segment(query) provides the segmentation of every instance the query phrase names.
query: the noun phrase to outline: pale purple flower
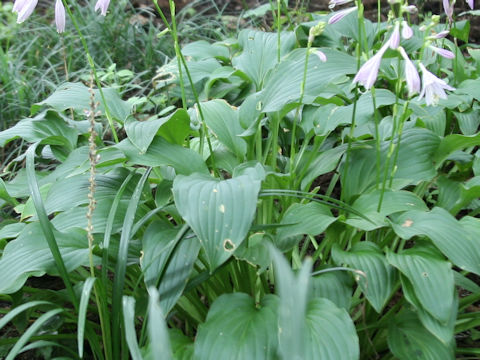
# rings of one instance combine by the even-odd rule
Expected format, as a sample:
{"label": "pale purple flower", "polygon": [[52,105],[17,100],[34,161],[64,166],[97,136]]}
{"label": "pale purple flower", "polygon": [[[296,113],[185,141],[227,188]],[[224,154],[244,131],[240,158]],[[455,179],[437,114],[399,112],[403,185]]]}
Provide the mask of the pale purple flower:
{"label": "pale purple flower", "polygon": [[412,29],[406,21],[402,21],[402,30],[401,32],[402,38],[406,39],[410,39],[413,35],[413,31]]}
{"label": "pale purple flower", "polygon": [[443,31],[442,31],[438,33],[433,36],[434,39],[440,39],[444,38],[449,34],[449,30],[445,30]]}
{"label": "pale purple flower", "polygon": [[448,50],[430,45],[429,48],[439,55],[445,58],[449,59],[453,59],[455,56],[456,55],[452,52]]}
{"label": "pale purple flower", "polygon": [[453,20],[453,10],[454,10],[453,6],[450,2],[450,0],[443,0],[443,6],[445,14],[446,14],[449,21],[450,24]]}
{"label": "pale purple flower", "polygon": [[357,10],[357,6],[353,6],[355,7],[348,8],[337,12],[335,12],[333,16],[329,18],[328,23],[330,25],[335,23],[339,21],[345,17],[347,15],[356,10]]}
{"label": "pale purple flower", "polygon": [[466,0],[466,1],[470,8],[471,9],[473,10],[474,8],[474,0]]}
{"label": "pale purple flower", "polygon": [[99,8],[102,16],[106,16],[106,15],[110,1],[111,0],[97,0],[97,2],[95,6],[95,10],[96,12]]}
{"label": "pale purple flower", "polygon": [[314,51],[314,54],[319,58],[321,62],[325,62],[327,61],[327,57],[326,57],[325,53],[323,53],[320,49],[319,51],[318,49]]}
{"label": "pale purple flower", "polygon": [[389,46],[390,42],[391,41],[387,41],[377,53],[371,58],[366,62],[363,65],[359,70],[354,79],[353,78],[353,83],[357,82],[363,85],[367,89],[371,88],[375,82],[377,77],[382,57]]}
{"label": "pale purple flower", "polygon": [[422,78],[423,86],[420,94],[418,99],[421,100],[425,95],[425,101],[427,105],[436,105],[440,99],[446,99],[447,97],[445,90],[452,91],[456,89],[450,86],[443,80],[437,77],[426,69],[424,65],[420,63],[420,65],[422,72]]}
{"label": "pale purple flower", "polygon": [[394,28],[394,29],[388,41],[390,48],[394,50],[398,48],[400,43],[400,32],[399,27],[400,29],[400,25],[397,21]]}
{"label": "pale purple flower", "polygon": [[65,9],[62,0],[56,0],[55,7],[55,21],[58,33],[63,33],[65,30]]}
{"label": "pale purple flower", "polygon": [[418,72],[415,67],[413,63],[409,58],[403,47],[399,47],[398,50],[405,61],[405,74],[407,85],[409,96],[411,96],[416,93],[420,91],[420,78]]}
{"label": "pale purple flower", "polygon": [[332,9],[336,6],[343,5],[353,1],[354,0],[330,0],[329,4],[329,8]]}
{"label": "pale purple flower", "polygon": [[17,23],[21,23],[25,21],[33,12],[38,2],[38,0],[16,0],[14,5],[12,9],[12,12],[14,12],[18,14],[17,19]]}

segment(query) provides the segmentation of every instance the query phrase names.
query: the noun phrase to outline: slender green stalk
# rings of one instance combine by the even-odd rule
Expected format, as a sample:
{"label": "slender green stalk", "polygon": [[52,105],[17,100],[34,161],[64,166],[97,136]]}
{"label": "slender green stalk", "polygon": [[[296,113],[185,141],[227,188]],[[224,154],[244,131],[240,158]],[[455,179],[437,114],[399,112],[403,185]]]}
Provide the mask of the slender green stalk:
{"label": "slender green stalk", "polygon": [[375,87],[373,85],[371,89],[371,90],[373,109],[374,112],[375,130],[376,156],[376,187],[378,190],[380,183],[381,161],[381,142],[379,130],[379,125],[380,119],[379,121],[378,111],[376,103]]}
{"label": "slender green stalk", "polygon": [[277,0],[277,47],[277,62],[280,62],[281,56],[281,1],[283,0]]}
{"label": "slender green stalk", "polygon": [[94,76],[96,85],[99,91],[105,111],[106,116],[115,142],[118,143],[119,140],[115,129],[113,121],[108,104],[104,95],[103,89],[100,80],[99,80],[94,62],[89,50],[87,43],[75,17],[71,11],[67,0],[62,0],[62,1],[73,24],[78,34],[87,57],[87,60],[90,66]]}

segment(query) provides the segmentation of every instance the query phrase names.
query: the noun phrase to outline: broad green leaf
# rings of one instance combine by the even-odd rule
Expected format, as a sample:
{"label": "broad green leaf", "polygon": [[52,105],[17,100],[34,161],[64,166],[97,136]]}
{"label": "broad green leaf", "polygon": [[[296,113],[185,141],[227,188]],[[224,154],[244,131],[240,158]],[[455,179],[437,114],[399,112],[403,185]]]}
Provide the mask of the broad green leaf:
{"label": "broad green leaf", "polygon": [[299,240],[298,235],[306,234],[307,235],[315,236],[325,231],[330,224],[336,221],[336,219],[331,213],[330,209],[327,206],[314,202],[307,204],[302,204],[296,203],[290,206],[285,213],[281,221],[281,224],[293,224],[290,226],[283,226],[278,229],[275,240],[275,244],[280,250],[285,251],[290,250]]}
{"label": "broad green leaf", "polygon": [[271,259],[270,252],[268,246],[270,242],[270,237],[263,233],[259,232],[251,235],[248,239],[248,241],[243,242],[237,249],[234,254],[237,259],[244,260],[253,266],[258,267],[257,273],[260,274],[264,272],[271,264]]}
{"label": "broad green leaf", "polygon": [[[300,98],[301,86],[305,64],[306,49],[296,49],[285,57],[272,72],[265,84],[262,94],[262,112],[270,112],[282,110],[287,104],[296,103]],[[307,78],[303,100],[304,104],[313,103],[316,98],[320,96],[327,97],[334,96],[338,89],[334,87],[333,91],[328,87],[337,79],[342,78],[347,74],[354,74],[356,71],[356,60],[352,57],[342,52],[330,49],[321,48],[327,57],[327,62],[323,63],[315,54],[310,54],[307,73]]]}
{"label": "broad green leaf", "polygon": [[[205,121],[208,127],[218,139],[223,144],[239,158],[243,158],[247,149],[246,141],[240,137],[244,130],[240,124],[238,116],[238,111],[231,106],[226,101],[220,100],[213,100],[208,102],[204,102],[201,106]],[[197,112],[197,118],[199,117],[198,110]]]}
{"label": "broad green leaf", "polygon": [[235,249],[242,243],[248,232],[255,213],[258,194],[260,187],[260,180],[250,175],[243,175],[230,179],[220,181],[201,174],[194,174],[189,176],[177,176],[174,181],[173,188],[175,203],[180,214],[196,234],[206,253],[206,257],[212,271],[230,257]]}
{"label": "broad green leaf", "polygon": [[8,129],[0,132],[0,147],[17,138],[21,138],[31,143],[36,142],[42,142],[42,144],[57,145],[64,147],[69,150],[71,150],[76,146],[78,134],[77,130],[68,125],[62,117],[53,111],[45,111],[32,118],[27,118],[20,121]]}
{"label": "broad green leaf", "polygon": [[446,116],[445,109],[441,107],[424,107],[417,103],[413,102],[409,104],[409,109],[413,110],[412,119],[419,121],[424,124],[426,128],[430,130],[439,136],[443,136],[445,134],[446,120]]}
{"label": "broad green leaf", "polygon": [[345,309],[338,307],[329,300],[320,298],[309,301],[306,312],[306,330],[307,335],[304,339],[305,355],[304,359],[310,360],[323,359],[327,360],[350,359],[360,359],[360,354],[359,341],[354,324],[352,320]]}
{"label": "broad green leaf", "polygon": [[189,360],[193,359],[194,349],[194,344],[191,339],[186,336],[178,329],[169,329],[169,333],[171,345],[173,353],[173,358],[176,360]]}
{"label": "broad green leaf", "polygon": [[229,51],[227,47],[221,44],[212,44],[204,40],[189,43],[182,48],[182,53],[184,56],[193,58],[195,60],[201,60],[211,58],[216,58],[223,61],[227,61],[230,57]]}
{"label": "broad green leaf", "polygon": [[454,301],[453,297],[454,281],[453,273],[450,263],[435,257],[424,251],[419,251],[413,248],[398,254],[391,252],[387,252],[387,259],[389,263],[397,268],[410,282],[413,288],[415,295],[425,310],[442,323],[446,323],[450,318],[452,307]]}
{"label": "broad green leaf", "polygon": [[413,210],[400,215],[392,224],[393,229],[398,236],[407,240],[415,236],[425,236],[431,239],[435,246],[456,265],[462,269],[473,272],[480,275],[480,238],[468,230],[476,228],[469,226],[471,219],[460,222],[455,219],[449,212],[442,208],[435,207],[431,212],[425,212]]}
{"label": "broad green leaf", "polygon": [[153,287],[149,287],[148,290],[149,294],[148,317],[148,331],[150,342],[151,353],[153,360],[168,360],[173,359],[167,325],[159,301],[159,295],[157,290]]}
{"label": "broad green leaf", "polygon": [[[416,184],[420,182],[432,179],[436,174],[435,168],[431,158],[439,145],[439,137],[428,130],[419,128],[413,128],[403,132],[396,165],[397,169],[394,175],[393,189],[399,189],[410,184]],[[348,199],[355,195],[364,193],[375,185],[377,181],[376,156],[375,142],[367,142],[361,147],[352,149],[348,170],[347,179],[344,174],[345,166],[341,169],[341,179],[345,198]],[[389,141],[385,141],[381,143],[380,154],[381,162],[379,184],[382,180],[386,163]],[[392,159],[388,173],[391,174],[393,163]]]}
{"label": "broad green leaf", "polygon": [[[81,83],[72,83],[68,82],[56,88],[55,92],[46,99],[36,105],[32,106],[32,110],[36,111],[43,105],[48,105],[56,110],[61,111],[68,109],[73,109],[82,115],[91,110],[90,101],[91,103],[91,95],[89,89]],[[112,88],[103,88],[103,93],[111,115],[121,122],[123,123],[131,111],[131,106],[128,102],[122,101],[116,89]],[[99,103],[97,111],[105,112],[102,100],[100,95],[99,90],[94,90],[95,97],[95,101]]]}
{"label": "broad green leaf", "polygon": [[382,204],[380,211],[378,212],[378,205],[382,191],[379,189],[367,194],[363,194],[353,203],[352,207],[360,213],[366,216],[371,222],[364,219],[354,214],[350,213],[347,220],[345,222],[350,225],[366,231],[370,231],[382,227],[389,226],[386,216],[396,213],[411,210],[420,210],[425,211],[428,209],[424,202],[414,193],[406,191],[397,191],[387,190],[384,192]]}
{"label": "broad green leaf", "polygon": [[[463,112],[454,112],[456,118],[461,131],[465,135],[475,135],[475,134],[479,128],[480,124],[480,115],[477,109],[473,111]],[[475,50],[478,51],[478,49]]]}
{"label": "broad green leaf", "polygon": [[[239,43],[243,50],[239,56],[233,58],[232,63],[234,67],[239,69],[246,73],[255,84],[260,89],[266,74],[271,69],[277,64],[278,38],[277,33],[268,33],[261,31],[246,29],[241,31],[238,37]],[[295,45],[295,37],[293,32],[281,32],[280,55],[282,56],[289,52]]]}
{"label": "broad green leaf", "polygon": [[179,109],[167,117],[154,118],[143,121],[139,121],[132,117],[128,117],[125,123],[125,130],[130,141],[134,145],[139,149],[140,153],[145,153],[156,135],[158,134],[171,143],[182,145],[185,138],[190,131],[190,119],[187,112],[183,109]]}
{"label": "broad green leaf", "polygon": [[[17,239],[10,241],[6,246],[0,260],[0,272],[9,275],[0,277],[0,293],[5,294],[13,293],[21,288],[26,280],[30,276],[40,276],[46,273],[53,274],[58,274],[52,254],[38,222],[34,222],[27,225],[21,232]],[[54,234],[67,270],[71,271],[82,265],[88,265],[88,243],[84,231],[70,231],[66,233],[60,232],[54,230]]]}
{"label": "broad green leaf", "polygon": [[178,174],[183,174],[187,175],[195,172],[208,173],[207,167],[199,154],[190,149],[174,144],[172,144],[157,135],[152,142],[145,153],[141,153],[127,138],[115,146],[124,153],[129,161],[137,165],[151,166],[153,167],[165,165],[172,166]]}
{"label": "broad green leaf", "polygon": [[438,166],[451,154],[455,151],[466,148],[480,145],[480,132],[476,133],[478,134],[466,136],[466,135],[455,134],[449,135],[443,138],[440,143],[438,148],[434,155],[434,160]]}
{"label": "broad green leaf", "polygon": [[421,325],[418,318],[413,312],[407,311],[403,311],[395,317],[394,321],[390,321],[388,332],[388,344],[390,349],[395,356],[400,359],[431,360],[446,359],[444,360],[454,359],[453,345],[446,346]]}
{"label": "broad green leaf", "polygon": [[19,222],[17,223],[13,223],[5,225],[4,226],[0,228],[0,239],[8,239],[17,237],[21,232],[27,224]]}
{"label": "broad green leaf", "polygon": [[327,299],[333,302],[337,307],[342,308],[348,311],[350,308],[352,296],[352,289],[353,281],[350,275],[344,271],[334,270],[319,275],[312,278],[311,282],[312,284],[312,288],[310,298],[313,299],[318,297]]}
{"label": "broad green leaf", "polygon": [[348,147],[341,145],[325,151],[316,156],[309,166],[302,180],[301,185],[302,189],[306,191],[308,186],[319,176],[327,173],[332,171],[336,169],[341,158],[345,152]]}
{"label": "broad green leaf", "polygon": [[471,178],[470,180],[465,183],[458,182],[442,176],[437,179],[437,181],[439,192],[437,203],[436,205],[450,211],[454,215],[455,215],[474,200],[480,198],[480,177]]}
{"label": "broad green leaf", "polygon": [[160,305],[164,314],[168,314],[174,306],[181,295],[187,283],[200,249],[200,244],[197,238],[191,235],[185,237],[179,241],[179,243],[172,254],[161,278],[158,289],[160,296]]}
{"label": "broad green leaf", "polygon": [[277,322],[279,299],[274,295],[266,295],[257,305],[253,298],[243,293],[223,294],[215,300],[208,313],[206,322],[199,326],[195,343],[195,359],[204,360],[230,359],[234,360],[251,359],[266,360],[276,358],[278,342],[277,335]]}
{"label": "broad green leaf", "polygon": [[387,260],[382,252],[376,244],[369,242],[361,242],[354,245],[350,251],[342,251],[338,246],[334,246],[332,250],[332,255],[336,264],[347,264],[350,268],[361,271],[364,275],[356,275],[355,277],[359,284],[367,299],[376,311],[380,314],[389,299],[393,291],[396,280],[396,273],[394,268],[388,264]]}
{"label": "broad green leaf", "polygon": [[5,182],[0,177],[0,199],[1,199],[12,205],[18,205],[18,201],[9,194],[6,187]]}

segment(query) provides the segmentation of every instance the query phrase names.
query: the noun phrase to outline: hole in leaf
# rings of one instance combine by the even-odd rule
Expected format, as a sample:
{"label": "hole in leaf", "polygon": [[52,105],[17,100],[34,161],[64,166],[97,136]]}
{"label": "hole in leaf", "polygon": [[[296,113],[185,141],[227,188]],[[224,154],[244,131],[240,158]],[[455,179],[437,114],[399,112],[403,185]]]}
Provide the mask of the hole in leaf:
{"label": "hole in leaf", "polygon": [[224,240],[223,245],[224,250],[228,252],[232,252],[236,247],[234,243],[229,239],[228,238]]}

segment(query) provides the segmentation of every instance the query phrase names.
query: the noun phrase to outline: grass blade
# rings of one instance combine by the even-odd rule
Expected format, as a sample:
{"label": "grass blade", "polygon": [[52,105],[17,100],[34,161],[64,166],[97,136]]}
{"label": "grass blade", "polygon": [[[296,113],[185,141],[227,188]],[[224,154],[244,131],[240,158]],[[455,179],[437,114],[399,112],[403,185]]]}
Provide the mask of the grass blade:
{"label": "grass blade", "polygon": [[84,284],[81,297],[78,318],[78,328],[77,332],[78,348],[78,354],[80,358],[83,358],[83,352],[84,336],[86,316],[87,309],[88,303],[90,296],[91,291],[96,278],[89,277],[91,278],[87,278]]}
{"label": "grass blade", "polygon": [[35,150],[38,144],[38,143],[30,145],[26,152],[26,169],[28,185],[41,227],[56,264],[57,269],[66,287],[67,291],[70,296],[76,311],[78,312],[78,301],[75,294],[56,240],[52,230],[52,226],[48,218],[39,189],[35,173],[34,160]]}
{"label": "grass blade", "polygon": [[155,287],[151,287],[148,289],[149,295],[149,313],[148,326],[150,341],[150,349],[153,360],[169,360],[173,358],[170,343],[170,341],[163,313],[159,301],[159,293]]}
{"label": "grass blade", "polygon": [[128,296],[123,296],[123,310],[125,331],[126,339],[128,347],[130,351],[131,356],[133,360],[143,360],[138,344],[135,327],[135,320],[134,322],[135,314],[135,298]]}
{"label": "grass blade", "polygon": [[53,304],[49,302],[43,301],[32,301],[27,303],[26,303],[19,306],[13,309],[3,316],[0,320],[0,330],[9,322],[15,317],[21,313],[22,312],[30,308],[38,305],[42,305]]}

